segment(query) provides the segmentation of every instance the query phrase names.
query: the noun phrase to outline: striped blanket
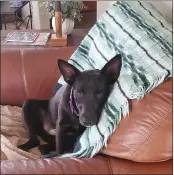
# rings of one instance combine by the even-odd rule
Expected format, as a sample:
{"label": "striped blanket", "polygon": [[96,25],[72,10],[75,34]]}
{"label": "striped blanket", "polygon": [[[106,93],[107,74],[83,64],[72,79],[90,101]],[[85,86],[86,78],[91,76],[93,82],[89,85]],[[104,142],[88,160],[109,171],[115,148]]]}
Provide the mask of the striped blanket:
{"label": "striped blanket", "polygon": [[[87,128],[75,146],[74,152],[70,154],[65,154],[58,157],[62,158],[81,157],[92,157],[100,151],[102,147],[107,146],[107,141],[109,137],[116,129],[122,117],[126,116],[129,112],[129,105],[128,103],[129,99],[141,99],[152,90],[168,78],[172,76],[172,25],[164,19],[164,17],[150,3],[141,1],[119,1],[108,9],[101,17],[86,36],[80,45],[68,61],[82,71],[89,69],[101,69],[105,63],[117,54],[121,54],[123,58],[123,63],[121,73],[117,83],[115,84],[104,108],[98,126],[94,126]],[[64,86],[65,83],[62,77],[57,81]],[[47,157],[54,157],[57,155],[54,154]]]}

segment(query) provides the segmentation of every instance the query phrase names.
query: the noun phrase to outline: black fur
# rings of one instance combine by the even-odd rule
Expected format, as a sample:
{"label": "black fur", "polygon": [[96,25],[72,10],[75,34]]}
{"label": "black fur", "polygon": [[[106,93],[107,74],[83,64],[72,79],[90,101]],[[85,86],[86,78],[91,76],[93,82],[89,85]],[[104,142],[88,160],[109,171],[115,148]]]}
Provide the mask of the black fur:
{"label": "black fur", "polygon": [[[81,72],[76,68],[67,62],[62,60],[58,60],[58,66],[64,78],[67,83],[67,85],[61,87],[53,97],[49,100],[38,100],[32,99],[26,100],[22,108],[23,113],[24,123],[29,132],[29,141],[24,144],[18,147],[26,151],[34,147],[38,146],[42,154],[47,154],[51,151],[56,150],[57,154],[61,154],[73,151],[74,145],[78,138],[83,133],[86,128],[97,124],[99,120],[102,109],[109,95],[111,87],[117,80],[119,76],[121,68],[121,55],[117,55],[108,62],[106,64],[101,70],[90,70]],[[71,94],[72,89],[72,96],[74,100],[79,113],[78,116],[72,113],[69,103]],[[40,136],[47,144],[41,146],[37,136]]]}

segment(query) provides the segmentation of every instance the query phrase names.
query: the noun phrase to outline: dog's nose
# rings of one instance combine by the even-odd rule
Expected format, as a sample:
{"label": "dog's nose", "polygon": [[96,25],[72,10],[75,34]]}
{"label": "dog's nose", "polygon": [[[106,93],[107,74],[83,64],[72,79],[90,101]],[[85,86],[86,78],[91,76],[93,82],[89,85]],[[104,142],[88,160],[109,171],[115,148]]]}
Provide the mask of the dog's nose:
{"label": "dog's nose", "polygon": [[87,127],[93,126],[94,124],[90,122],[83,122],[83,125]]}
{"label": "dog's nose", "polygon": [[91,126],[96,125],[96,122],[87,120],[84,118],[82,118],[80,123],[84,126],[86,127],[90,127]]}

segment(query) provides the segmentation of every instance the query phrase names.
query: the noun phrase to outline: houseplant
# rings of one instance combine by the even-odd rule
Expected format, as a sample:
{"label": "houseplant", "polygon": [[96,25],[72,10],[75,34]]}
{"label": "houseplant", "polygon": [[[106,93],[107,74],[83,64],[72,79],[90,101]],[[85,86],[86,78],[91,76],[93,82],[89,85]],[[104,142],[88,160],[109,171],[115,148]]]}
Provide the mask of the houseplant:
{"label": "houseplant", "polygon": [[[82,1],[61,1],[62,17],[62,34],[64,34],[69,35],[72,31],[73,30],[75,21],[80,22],[83,16],[82,17],[81,11],[82,9],[86,9],[87,8],[83,3]],[[40,5],[45,7],[46,11],[46,12],[52,20],[52,26],[55,32],[55,16],[54,18],[55,12],[55,1],[43,0],[41,2],[40,0]]]}

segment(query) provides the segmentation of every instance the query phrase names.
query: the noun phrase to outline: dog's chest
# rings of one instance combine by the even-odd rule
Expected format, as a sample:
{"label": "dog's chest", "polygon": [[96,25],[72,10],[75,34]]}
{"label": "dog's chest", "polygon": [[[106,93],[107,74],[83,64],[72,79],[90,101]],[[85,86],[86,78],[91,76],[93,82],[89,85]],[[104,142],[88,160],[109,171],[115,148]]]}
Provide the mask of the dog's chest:
{"label": "dog's chest", "polygon": [[50,135],[56,135],[56,128],[54,128],[50,125],[48,123],[44,123],[43,126],[44,130]]}
{"label": "dog's chest", "polygon": [[41,111],[42,115],[41,114],[42,117],[41,122],[42,120],[43,128],[49,135],[55,135],[56,131],[56,123],[55,125],[56,121],[55,123],[53,122],[51,117],[49,113],[45,111]]}
{"label": "dog's chest", "polygon": [[60,94],[57,93],[49,102],[49,105],[47,111],[43,111],[43,127],[46,132],[50,135],[56,135],[56,122],[58,118],[58,110],[61,97],[61,93],[59,92]]}

